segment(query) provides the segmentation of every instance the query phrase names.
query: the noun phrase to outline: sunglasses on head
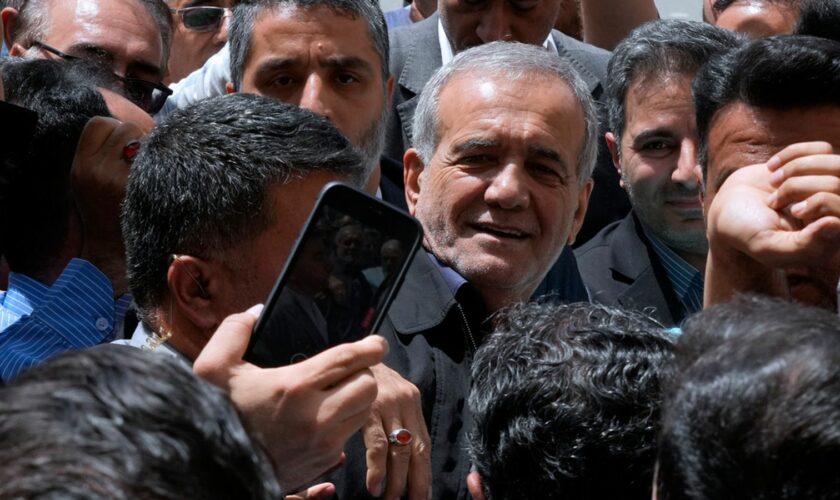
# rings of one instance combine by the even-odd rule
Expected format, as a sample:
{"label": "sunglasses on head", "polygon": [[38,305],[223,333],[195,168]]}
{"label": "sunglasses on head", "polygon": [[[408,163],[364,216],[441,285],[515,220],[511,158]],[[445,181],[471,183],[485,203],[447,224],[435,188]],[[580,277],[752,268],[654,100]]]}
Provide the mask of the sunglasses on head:
{"label": "sunglasses on head", "polygon": [[171,9],[174,15],[180,16],[185,27],[193,31],[216,31],[220,26],[224,17],[230,13],[230,9],[221,7],[209,6],[198,6],[176,9]]}
{"label": "sunglasses on head", "polygon": [[[136,78],[123,76],[113,73],[114,77],[123,84],[123,92],[126,98],[149,114],[153,114],[159,111],[163,106],[168,97],[174,92],[163,84],[140,79]],[[80,60],[84,58],[67,54],[55,48],[38,41],[34,41],[30,45],[53,54],[66,61]],[[93,58],[93,62],[102,62]]]}

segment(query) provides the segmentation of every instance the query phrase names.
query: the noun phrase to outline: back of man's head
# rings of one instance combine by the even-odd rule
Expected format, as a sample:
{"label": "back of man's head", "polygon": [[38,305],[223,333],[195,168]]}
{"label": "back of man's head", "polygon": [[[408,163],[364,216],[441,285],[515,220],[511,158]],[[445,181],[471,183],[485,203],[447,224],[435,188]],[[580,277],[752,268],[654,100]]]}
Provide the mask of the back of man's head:
{"label": "back of man's head", "polygon": [[793,32],[803,0],[714,0],[711,6],[712,21],[716,25],[723,28],[744,33],[756,37],[789,34]]}
{"label": "back of man's head", "polygon": [[4,173],[3,177],[9,180],[7,206],[15,208],[6,212],[2,224],[5,244],[4,253],[12,270],[38,279],[54,263],[63,269],[63,264],[56,262],[68,236],[68,222],[72,206],[69,177],[78,141],[88,120],[95,116],[111,116],[101,94],[86,82],[91,74],[84,64],[69,64],[46,60],[9,60],[3,66],[2,72],[7,101],[32,110],[38,114],[37,126],[25,149],[24,160],[14,172]]}
{"label": "back of man's head", "polygon": [[840,499],[840,477],[836,472],[840,457],[840,321],[834,314],[773,299],[748,297],[708,309],[690,319],[684,324],[677,354],[677,374],[665,393],[659,455],[657,488],[659,500],[690,499]]}
{"label": "back of man's head", "polygon": [[280,492],[269,461],[244,426],[226,394],[197,377],[179,360],[123,346],[106,345],[65,354],[31,370],[0,391],[0,498],[83,498],[87,499],[176,498],[279,498]]}
{"label": "back of man's head", "polygon": [[146,314],[162,305],[167,292],[167,272],[173,254],[188,254],[206,257],[241,259],[241,255],[228,252],[255,238],[275,222],[276,217],[268,191],[273,186],[287,184],[316,172],[330,172],[349,179],[358,178],[363,169],[362,160],[343,135],[324,118],[304,109],[268,98],[246,94],[232,94],[203,101],[174,113],[148,136],[134,161],[128,183],[122,223],[126,250],[129,287],[139,308]]}
{"label": "back of man's head", "polygon": [[800,17],[794,32],[796,34],[814,36],[840,41],[840,3],[836,0],[804,0],[800,13]]}
{"label": "back of man's head", "polygon": [[336,12],[352,18],[363,18],[368,26],[368,33],[371,43],[380,57],[383,84],[389,80],[389,41],[387,27],[382,10],[377,2],[369,0],[243,0],[235,10],[230,25],[228,39],[230,46],[230,74],[234,89],[238,91],[241,87],[244,70],[249,58],[252,46],[252,34],[256,21],[268,12],[280,9],[309,9],[320,6],[326,7]]}
{"label": "back of man's head", "polygon": [[710,125],[716,114],[731,103],[742,103],[751,107],[784,110],[815,107],[825,105],[840,105],[840,43],[828,39],[805,36],[781,36],[756,40],[742,47],[715,58],[701,68],[692,84],[700,145],[699,159],[705,180],[707,167]]}
{"label": "back of man's head", "polygon": [[661,384],[669,374],[673,347],[672,339],[656,322],[640,314],[592,304],[553,305],[529,304],[514,307],[498,316],[494,334],[479,348],[472,366],[473,384],[469,400],[474,419],[469,450],[488,499],[533,498],[591,499],[610,498],[649,499],[655,461]]}
{"label": "back of man's head", "polygon": [[625,101],[629,88],[635,84],[643,85],[648,81],[658,81],[673,75],[682,75],[693,76],[702,65],[714,55],[723,53],[738,46],[741,39],[731,32],[704,23],[674,19],[649,22],[633,30],[615,49],[609,62],[608,71],[607,101],[610,131],[614,134],[618,144],[625,128]]}

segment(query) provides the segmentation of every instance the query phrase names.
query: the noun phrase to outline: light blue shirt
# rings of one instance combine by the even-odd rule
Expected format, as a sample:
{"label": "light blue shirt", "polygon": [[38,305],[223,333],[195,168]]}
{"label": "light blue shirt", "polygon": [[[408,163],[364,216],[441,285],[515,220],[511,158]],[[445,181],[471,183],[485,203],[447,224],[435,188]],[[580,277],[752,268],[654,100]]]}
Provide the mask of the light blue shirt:
{"label": "light blue shirt", "polygon": [[0,293],[0,380],[9,381],[27,369],[61,352],[86,348],[112,340],[119,329],[131,302],[131,296],[125,295],[114,301],[112,284],[108,278],[93,265],[83,259],[72,259],[52,286],[47,286],[25,275],[10,273],[8,290]]}

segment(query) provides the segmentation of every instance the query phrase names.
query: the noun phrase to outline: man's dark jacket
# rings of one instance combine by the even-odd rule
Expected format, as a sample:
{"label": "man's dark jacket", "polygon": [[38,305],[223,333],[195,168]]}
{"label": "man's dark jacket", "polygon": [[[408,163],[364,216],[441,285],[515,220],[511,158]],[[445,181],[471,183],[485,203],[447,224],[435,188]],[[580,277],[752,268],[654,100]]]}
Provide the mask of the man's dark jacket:
{"label": "man's dark jacket", "polygon": [[580,272],[593,302],[615,305],[648,313],[664,325],[671,326],[681,323],[683,317],[682,308],[658,256],[646,236],[637,217],[632,211],[627,217],[608,226],[587,243],[575,251]]}
{"label": "man's dark jacket", "polygon": [[[470,499],[465,481],[471,467],[466,452],[467,432],[471,423],[467,402],[470,385],[470,366],[476,345],[480,344],[486,315],[481,299],[468,284],[459,288],[457,300],[426,252],[421,249],[417,254],[379,332],[388,341],[390,349],[384,363],[417,386],[421,393],[422,408],[431,439],[433,494],[434,499]],[[370,498],[365,489],[365,448],[358,432],[345,447],[347,462],[334,478],[340,499]]]}

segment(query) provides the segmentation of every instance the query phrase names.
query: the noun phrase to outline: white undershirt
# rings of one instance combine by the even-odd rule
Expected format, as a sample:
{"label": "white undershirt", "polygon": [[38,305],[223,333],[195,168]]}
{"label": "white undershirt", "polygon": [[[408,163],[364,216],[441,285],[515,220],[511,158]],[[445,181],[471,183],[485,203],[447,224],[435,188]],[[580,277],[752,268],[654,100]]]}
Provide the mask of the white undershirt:
{"label": "white undershirt", "polygon": [[[438,36],[441,54],[442,66],[448,64],[454,56],[451,45],[442,25],[440,17],[438,20]],[[554,40],[550,32],[542,46],[556,54],[558,53],[558,51]]]}

